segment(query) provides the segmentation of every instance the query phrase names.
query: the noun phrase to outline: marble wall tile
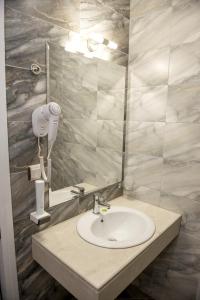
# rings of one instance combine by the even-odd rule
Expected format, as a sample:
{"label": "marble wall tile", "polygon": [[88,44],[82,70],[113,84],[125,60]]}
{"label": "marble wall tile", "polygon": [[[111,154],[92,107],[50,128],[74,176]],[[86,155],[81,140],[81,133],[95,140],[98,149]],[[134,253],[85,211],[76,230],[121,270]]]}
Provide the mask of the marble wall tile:
{"label": "marble wall tile", "polygon": [[165,124],[160,122],[154,123],[140,122],[142,123],[136,122],[128,122],[127,124],[126,139],[126,153],[129,154],[133,154],[137,155],[144,154],[142,155],[162,156],[163,150],[163,140]]}
{"label": "marble wall tile", "polygon": [[6,0],[6,5],[12,8],[20,11],[27,15],[31,15],[40,19],[57,25],[61,27],[75,31],[80,31],[80,13],[79,8],[80,0],[73,0],[61,1],[57,0],[52,2],[51,0],[42,0],[44,1],[36,0],[31,1],[27,0]]}
{"label": "marble wall tile", "polygon": [[169,92],[167,106],[166,117],[166,121],[169,122],[175,122],[196,123],[200,123],[200,104],[199,100],[200,88],[199,86],[195,86],[187,87],[180,85],[176,86],[173,86],[169,88]]}
{"label": "marble wall tile", "polygon": [[5,26],[6,52],[6,64],[25,68],[30,69],[31,64],[36,63],[40,65],[44,70],[46,65],[45,58],[46,53],[45,46],[46,42],[51,39],[54,40],[68,40],[69,32],[66,30],[49,23],[36,19],[15,10],[6,7]]}
{"label": "marble wall tile", "polygon": [[[141,186],[135,187],[129,186],[127,182],[125,181],[124,194],[128,199],[135,199],[152,204],[153,205],[160,206],[160,190],[153,189],[145,186]],[[126,178],[124,179],[126,180]],[[127,183],[127,187],[126,185]]]}
{"label": "marble wall tile", "polygon": [[103,186],[101,185],[105,186],[113,183],[120,182],[122,178],[122,159],[123,155],[122,151],[116,151],[108,148],[104,148],[98,147],[96,149],[97,158],[96,163],[96,171],[97,169],[96,176],[96,180],[98,184],[98,185]]}
{"label": "marble wall tile", "polygon": [[60,102],[66,118],[73,119],[87,119],[96,120],[97,118],[97,91],[94,91],[83,87],[79,89],[74,85],[62,85],[61,99]]}
{"label": "marble wall tile", "polygon": [[65,143],[64,146],[55,149],[54,153],[52,153],[52,157],[53,161],[52,166],[53,166],[52,177],[52,188],[57,190],[58,188],[62,188],[84,182],[90,183],[92,179],[96,177],[96,160],[97,158],[95,149],[82,145]]}
{"label": "marble wall tile", "polygon": [[200,5],[199,1],[192,0],[188,1],[188,0],[181,1],[173,0],[173,16],[171,25],[173,34],[171,35],[171,39],[172,45],[179,45],[183,43],[188,43],[193,42],[200,38],[200,22],[199,15]]}
{"label": "marble wall tile", "polygon": [[167,194],[181,198],[185,197],[186,198],[191,200],[200,201],[200,189],[199,185],[200,175],[200,163],[195,161],[188,162],[172,161],[165,161],[164,165],[161,189],[162,192]]}
{"label": "marble wall tile", "polygon": [[200,79],[200,54],[198,48],[199,50],[200,44],[200,37],[197,41],[190,43],[179,45],[178,46],[173,48],[171,52],[170,64],[169,73],[169,84],[172,85],[176,85],[183,84],[187,86],[195,85],[199,85]]}
{"label": "marble wall tile", "polygon": [[125,94],[125,90],[109,90],[111,91],[98,90],[97,95],[97,119],[100,120],[110,120],[123,121],[124,119],[124,112]]}
{"label": "marble wall tile", "polygon": [[165,48],[161,49],[156,49],[149,51],[145,53],[138,54],[136,58],[132,61],[129,61],[129,88],[137,88],[143,86],[153,86],[166,85],[168,82],[169,55],[169,48]]}
{"label": "marble wall tile", "polygon": [[165,9],[169,7],[170,7],[172,0],[131,0],[130,3],[130,16],[135,18],[142,15],[151,13],[161,9]]}
{"label": "marble wall tile", "polygon": [[168,160],[182,161],[186,162],[189,161],[200,161],[200,124],[175,123],[166,124],[165,130],[164,147],[163,156]]}
{"label": "marble wall tile", "polygon": [[26,121],[30,122],[33,110],[38,106],[46,103],[46,78],[45,74],[40,74],[39,76],[35,76],[28,70],[10,67],[6,67],[6,95],[7,101],[8,121]]}
{"label": "marble wall tile", "polygon": [[113,90],[124,90],[126,82],[126,68],[110,62],[99,60],[97,65],[98,83],[98,90],[102,90],[106,91]]}
{"label": "marble wall tile", "polygon": [[94,0],[87,1],[81,0],[80,9],[80,28],[81,34],[86,35],[86,36],[93,32],[102,34],[106,38],[114,41],[119,44],[119,49],[128,54],[128,39],[129,23],[129,19],[123,15],[119,13],[114,9],[104,5],[102,4],[104,3]]}
{"label": "marble wall tile", "polygon": [[[144,155],[129,155],[126,160],[125,177],[125,189],[129,192],[133,192],[135,196],[141,193],[146,190],[143,188],[147,188],[155,194],[156,199],[158,199],[161,183],[161,179],[163,163],[163,159],[160,157],[156,157]],[[147,198],[148,198],[147,192],[146,194]]]}
{"label": "marble wall tile", "polygon": [[130,89],[128,92],[127,116],[128,121],[150,122],[154,122],[165,121],[166,108],[168,92],[168,86],[158,86],[156,87],[142,87],[138,89]]}
{"label": "marble wall tile", "polygon": [[73,143],[80,144],[93,147],[95,148],[97,144],[97,122],[89,119],[64,119],[63,122],[64,130],[65,134],[65,138],[68,143]]}
{"label": "marble wall tile", "polygon": [[12,173],[10,177],[12,190],[11,189],[12,195],[12,201],[13,217],[15,220],[23,217],[27,217],[29,214],[35,210],[35,186],[33,182],[29,182],[28,179],[28,175],[26,171],[22,172]]}
{"label": "marble wall tile", "polygon": [[129,48],[130,54],[129,56],[131,60],[138,54],[142,52],[146,52],[152,49],[155,49],[167,47],[170,45],[170,21],[172,13],[172,8],[170,7],[163,10],[154,11],[144,16],[131,21],[130,26],[130,37]]}
{"label": "marble wall tile", "polygon": [[123,138],[124,122],[120,121],[111,121],[105,120],[107,121],[97,121],[97,146],[105,148],[104,147],[119,151],[123,151]]}
{"label": "marble wall tile", "polygon": [[[27,165],[28,166],[32,164],[38,163],[38,145],[37,140],[33,134],[32,127],[32,122],[25,122],[13,121],[8,123],[8,130],[9,148],[10,168],[11,172],[16,172],[14,171],[20,172],[27,169]],[[41,145],[42,152],[45,154],[47,150],[47,146],[46,139],[43,139]]]}
{"label": "marble wall tile", "polygon": [[130,12],[130,0],[122,0],[124,1],[118,0],[103,0],[98,2],[102,3],[105,6],[109,7],[118,13],[125,16],[127,18],[129,18]]}

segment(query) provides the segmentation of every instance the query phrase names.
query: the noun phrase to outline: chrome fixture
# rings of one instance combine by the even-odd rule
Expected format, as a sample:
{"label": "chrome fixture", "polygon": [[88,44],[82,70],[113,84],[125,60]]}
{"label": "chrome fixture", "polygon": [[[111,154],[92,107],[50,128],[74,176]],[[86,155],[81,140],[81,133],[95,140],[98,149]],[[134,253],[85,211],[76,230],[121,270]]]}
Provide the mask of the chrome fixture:
{"label": "chrome fixture", "polygon": [[100,194],[94,194],[93,196],[94,200],[93,211],[94,214],[100,214],[100,208],[101,206],[106,207],[109,209],[110,209],[110,204],[108,204],[104,197],[99,195]]}
{"label": "chrome fixture", "polygon": [[85,192],[85,188],[83,187],[81,187],[76,185],[72,187],[78,189],[78,191],[74,190],[70,190],[72,191],[70,192],[80,196],[84,196]]}

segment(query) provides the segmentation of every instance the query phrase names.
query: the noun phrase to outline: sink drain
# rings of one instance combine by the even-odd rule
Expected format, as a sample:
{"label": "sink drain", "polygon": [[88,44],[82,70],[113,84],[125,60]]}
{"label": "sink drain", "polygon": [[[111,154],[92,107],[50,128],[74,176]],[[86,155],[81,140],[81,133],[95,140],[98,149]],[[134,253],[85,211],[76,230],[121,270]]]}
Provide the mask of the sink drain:
{"label": "sink drain", "polygon": [[113,242],[118,240],[115,238],[110,237],[109,239],[108,237],[108,241],[113,241]]}

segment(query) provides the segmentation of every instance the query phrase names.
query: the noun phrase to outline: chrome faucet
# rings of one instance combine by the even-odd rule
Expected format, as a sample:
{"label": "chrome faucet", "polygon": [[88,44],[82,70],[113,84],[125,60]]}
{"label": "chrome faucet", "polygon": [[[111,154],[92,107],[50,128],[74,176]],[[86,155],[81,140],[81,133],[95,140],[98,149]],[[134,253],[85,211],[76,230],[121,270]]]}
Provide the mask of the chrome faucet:
{"label": "chrome faucet", "polygon": [[75,185],[72,187],[78,189],[78,191],[74,190],[70,190],[72,191],[70,192],[80,196],[84,196],[85,192],[85,188],[84,187],[80,187],[80,186]]}
{"label": "chrome faucet", "polygon": [[100,214],[100,206],[103,206],[108,208],[109,210],[110,208],[110,204],[109,204],[104,200],[106,199],[98,194],[94,194],[93,196],[94,200],[93,211],[94,214]]}

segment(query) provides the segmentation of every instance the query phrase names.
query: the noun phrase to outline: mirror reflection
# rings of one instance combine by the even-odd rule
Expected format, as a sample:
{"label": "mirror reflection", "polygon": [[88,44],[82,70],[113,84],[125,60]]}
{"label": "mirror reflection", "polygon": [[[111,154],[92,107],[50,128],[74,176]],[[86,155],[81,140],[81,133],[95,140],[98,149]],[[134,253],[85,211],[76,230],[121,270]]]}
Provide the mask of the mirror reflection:
{"label": "mirror reflection", "polygon": [[112,184],[117,182],[121,182],[122,178],[123,142],[124,120],[125,90],[126,67],[114,63],[94,58],[90,58],[86,57],[82,54],[69,52],[64,48],[49,42],[48,49],[48,101],[53,101],[59,104],[62,110],[59,123],[57,138],[52,151],[52,172],[50,198],[50,206],[72,199],[76,195],[90,192]]}

